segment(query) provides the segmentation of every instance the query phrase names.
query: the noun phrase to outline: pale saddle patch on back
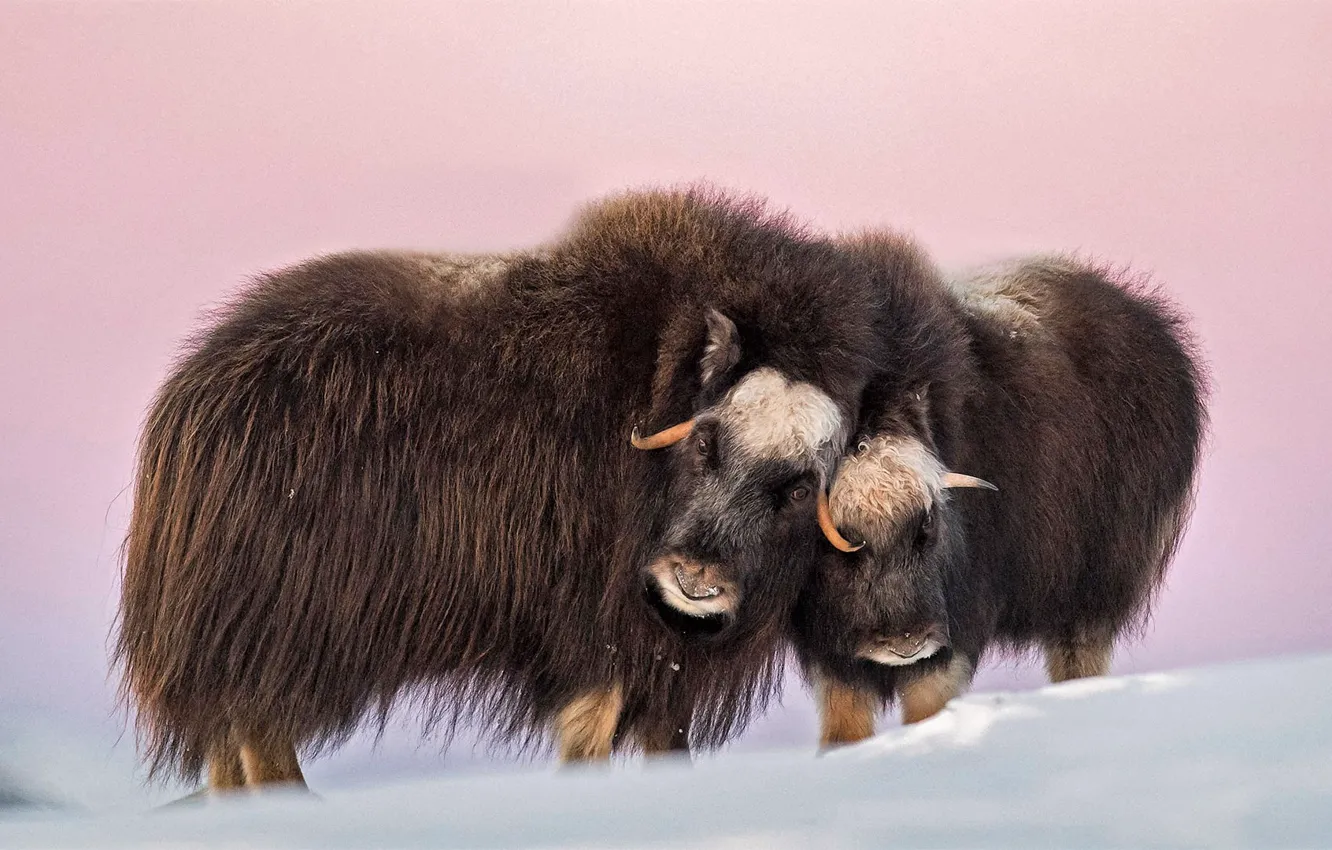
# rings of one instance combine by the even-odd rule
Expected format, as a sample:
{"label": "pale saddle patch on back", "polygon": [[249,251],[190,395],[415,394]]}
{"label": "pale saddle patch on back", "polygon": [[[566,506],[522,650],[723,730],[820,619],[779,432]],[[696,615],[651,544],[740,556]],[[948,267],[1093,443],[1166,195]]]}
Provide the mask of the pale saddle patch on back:
{"label": "pale saddle patch on back", "polygon": [[884,545],[891,541],[903,523],[922,510],[927,510],[942,497],[945,468],[930,450],[916,438],[896,435],[880,435],[861,443],[859,450],[843,460],[829,498],[830,508],[834,521],[839,527],[855,528],[873,543]]}
{"label": "pale saddle patch on back", "polygon": [[1031,336],[1045,333],[1041,320],[1044,280],[1055,275],[1065,275],[1077,269],[1076,265],[1057,257],[1013,261],[973,270],[947,278],[948,287],[966,310],[978,315],[988,315],[1010,329],[1010,336]]}
{"label": "pale saddle patch on back", "polygon": [[789,381],[781,372],[768,366],[749,372],[730,392],[717,408],[723,424],[736,435],[743,450],[748,456],[815,463],[821,454],[840,445],[846,434],[846,424],[837,404],[825,393],[810,383]]}
{"label": "pale saddle patch on back", "polygon": [[420,253],[408,255],[418,263],[432,280],[439,284],[446,294],[455,298],[464,297],[484,289],[500,279],[513,266],[513,258],[498,254],[436,254]]}

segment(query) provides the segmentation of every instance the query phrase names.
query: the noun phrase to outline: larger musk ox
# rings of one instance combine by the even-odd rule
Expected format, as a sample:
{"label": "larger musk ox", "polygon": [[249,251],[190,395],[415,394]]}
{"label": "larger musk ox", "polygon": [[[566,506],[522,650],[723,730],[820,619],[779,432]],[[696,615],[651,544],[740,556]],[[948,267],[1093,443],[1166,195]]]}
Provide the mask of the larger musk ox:
{"label": "larger musk ox", "polygon": [[196,777],[207,764],[212,787],[302,779],[297,753],[335,744],[403,699],[422,699],[429,718],[477,717],[502,739],[527,740],[553,730],[564,759],[603,758],[623,740],[653,751],[722,742],[770,692],[786,621],[822,544],[814,526],[823,486],[845,445],[882,339],[872,324],[882,295],[862,257],[806,234],[754,202],[691,191],[632,194],[591,206],[564,237],[539,251],[488,257],[394,253],[337,254],[268,275],[254,283],[194,341],[161,387],[142,432],[116,650],[152,770]]}
{"label": "larger musk ox", "polygon": [[848,249],[867,257],[892,277],[923,283],[919,296],[932,304],[928,320],[918,324],[918,356],[884,371],[867,389],[853,449],[840,466],[829,500],[826,555],[812,576],[793,619],[796,650],[818,690],[825,746],[846,743],[870,735],[879,702],[899,698],[905,723],[929,717],[968,685],[978,662],[989,649],[1042,650],[1051,681],[1105,673],[1117,639],[1143,622],[1187,521],[1205,425],[1204,382],[1184,321],[1166,299],[1121,275],[1062,258],[1029,259],[944,280],[903,239],[873,234],[848,241]]}

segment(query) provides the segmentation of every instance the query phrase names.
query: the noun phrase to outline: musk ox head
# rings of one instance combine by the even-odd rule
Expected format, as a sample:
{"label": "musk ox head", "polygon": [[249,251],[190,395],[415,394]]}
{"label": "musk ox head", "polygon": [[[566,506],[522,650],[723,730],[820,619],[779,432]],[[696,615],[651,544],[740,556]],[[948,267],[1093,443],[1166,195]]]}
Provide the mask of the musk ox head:
{"label": "musk ox head", "polygon": [[929,661],[946,662],[952,652],[945,587],[949,574],[963,558],[965,539],[950,491],[964,486],[997,489],[986,481],[947,471],[932,449],[927,436],[904,429],[893,429],[860,441],[855,452],[844,458],[820,520],[829,542],[803,593],[793,619],[799,646],[817,662],[832,670],[879,665],[898,667]]}
{"label": "musk ox head", "polygon": [[786,617],[818,554],[819,538],[814,534],[816,506],[833,464],[844,449],[848,433],[847,416],[828,393],[769,364],[746,368],[736,325],[715,309],[707,315],[707,337],[698,369],[704,397],[713,399],[687,421],[647,437],[633,436],[635,448],[660,449],[670,453],[669,516],[657,554],[645,565],[644,582],[650,601],[666,622],[687,634],[718,635],[747,620],[740,612],[755,612],[751,619]]}

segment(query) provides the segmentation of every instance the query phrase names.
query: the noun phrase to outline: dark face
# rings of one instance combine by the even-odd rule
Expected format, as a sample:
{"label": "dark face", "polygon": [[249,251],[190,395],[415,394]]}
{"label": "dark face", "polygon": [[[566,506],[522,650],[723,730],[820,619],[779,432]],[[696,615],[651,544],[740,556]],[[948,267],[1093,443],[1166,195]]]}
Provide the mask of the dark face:
{"label": "dark face", "polygon": [[945,577],[962,550],[961,526],[946,496],[951,477],[921,440],[907,435],[881,435],[860,444],[858,451],[844,460],[829,498],[833,521],[846,538],[866,543],[858,552],[840,552],[826,545],[799,603],[793,622],[801,649],[827,669],[843,671],[877,665],[895,667],[947,661],[950,653],[949,619],[945,595]]}
{"label": "dark face", "polygon": [[813,385],[790,380],[772,368],[758,368],[742,376],[718,402],[698,414],[688,436],[671,447],[670,517],[659,554],[645,568],[645,585],[657,611],[669,623],[687,633],[717,634],[744,622],[768,617],[785,618],[819,551],[815,515],[816,496],[827,467],[842,445],[843,418],[835,402]]}

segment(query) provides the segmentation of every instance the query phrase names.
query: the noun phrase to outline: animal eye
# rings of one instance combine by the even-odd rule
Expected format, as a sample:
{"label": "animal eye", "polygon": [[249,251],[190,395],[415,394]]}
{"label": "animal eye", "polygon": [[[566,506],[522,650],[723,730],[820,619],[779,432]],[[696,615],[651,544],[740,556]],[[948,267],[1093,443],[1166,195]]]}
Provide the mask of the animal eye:
{"label": "animal eye", "polygon": [[809,495],[809,488],[804,485],[799,485],[789,491],[788,498],[794,502],[799,502],[805,500]]}
{"label": "animal eye", "polygon": [[914,544],[917,549],[923,549],[928,547],[934,542],[935,536],[935,525],[933,511],[927,510],[924,513],[917,527]]}
{"label": "animal eye", "polygon": [[710,452],[710,444],[706,437],[699,437],[696,442],[696,448],[698,455],[706,457]]}

